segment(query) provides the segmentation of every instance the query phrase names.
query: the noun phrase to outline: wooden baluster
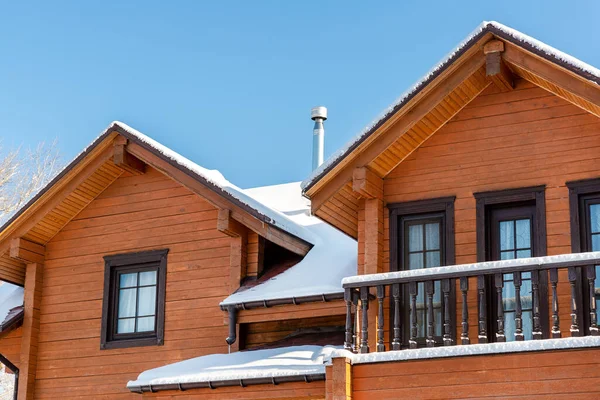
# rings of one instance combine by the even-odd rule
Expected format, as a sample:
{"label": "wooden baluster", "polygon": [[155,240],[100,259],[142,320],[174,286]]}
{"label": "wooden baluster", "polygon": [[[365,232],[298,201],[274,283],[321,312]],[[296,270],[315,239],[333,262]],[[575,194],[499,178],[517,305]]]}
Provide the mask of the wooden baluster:
{"label": "wooden baluster", "polygon": [[487,308],[486,301],[485,278],[483,275],[477,276],[477,284],[479,299],[479,328],[478,343],[488,343],[487,330]]}
{"label": "wooden baluster", "polygon": [[552,338],[560,338],[561,334],[559,324],[559,309],[557,293],[558,273],[558,269],[554,268],[550,270],[550,278],[552,290],[552,313],[553,325],[551,331]]}
{"label": "wooden baluster", "polygon": [[351,351],[353,350],[352,338],[353,334],[353,330],[352,323],[353,325],[352,310],[352,293],[350,288],[346,288],[344,294],[344,299],[346,303],[346,311],[345,334],[344,349]]}
{"label": "wooden baluster", "polygon": [[385,293],[385,286],[381,285],[377,287],[378,310],[377,329],[377,352],[385,352],[384,335],[384,311],[383,304]]}
{"label": "wooden baluster", "polygon": [[468,277],[460,277],[460,289],[462,293],[462,323],[461,344],[466,345],[470,344],[469,334],[468,329],[469,329],[468,318],[468,305],[467,301],[468,283]]}
{"label": "wooden baluster", "polygon": [[513,282],[515,289],[515,333],[514,333],[516,341],[524,341],[524,336],[522,326],[522,309],[521,296],[520,292],[522,283],[521,272],[513,272]]}
{"label": "wooden baluster", "polygon": [[539,271],[535,270],[536,271],[531,271],[532,293],[533,323],[532,332],[532,336],[534,340],[542,340],[542,333],[540,313],[539,285]]}
{"label": "wooden baluster", "polygon": [[434,281],[426,281],[425,284],[425,289],[427,297],[427,313],[428,317],[427,334],[426,343],[427,347],[434,347],[435,343],[434,336],[435,323],[434,325],[434,306],[433,302],[434,290]]}
{"label": "wooden baluster", "polygon": [[362,325],[361,338],[360,353],[369,353],[368,334],[368,317],[369,287],[360,287],[360,294],[362,317]]}
{"label": "wooden baluster", "polygon": [[354,307],[355,313],[354,311],[353,333],[352,344],[354,354],[359,352],[358,344],[358,329],[360,321],[359,316],[360,312],[359,311],[359,291],[352,291],[352,300]]}
{"label": "wooden baluster", "polygon": [[571,289],[571,326],[570,328],[571,336],[580,336],[579,325],[577,314],[578,310],[577,301],[577,290],[576,286],[577,278],[577,272],[576,267],[568,267],[568,278],[570,283]]}
{"label": "wooden baluster", "polygon": [[392,346],[392,350],[400,350],[401,346],[401,329],[400,306],[400,284],[392,284],[392,294],[394,303],[393,336]]}
{"label": "wooden baluster", "polygon": [[504,322],[505,324],[504,315],[504,309],[502,291],[504,282],[503,279],[503,274],[498,273],[494,275],[494,281],[496,290],[497,298],[497,323],[496,342],[506,342],[506,338],[504,330]]}
{"label": "wooden baluster", "polygon": [[589,304],[590,312],[590,326],[589,330],[591,336],[598,336],[599,332],[597,322],[596,306],[595,289],[596,270],[594,265],[587,267],[587,277],[589,289],[590,305]]}
{"label": "wooden baluster", "polygon": [[444,346],[450,346],[453,344],[452,337],[451,321],[450,308],[450,295],[451,283],[450,279],[443,279],[441,283],[444,301],[444,327],[443,342]]}
{"label": "wooden baluster", "polygon": [[409,282],[410,308],[410,315],[411,323],[409,343],[409,347],[412,349],[417,349],[417,344],[416,339],[418,332],[417,310],[416,307],[416,300],[418,292],[418,287],[417,282]]}

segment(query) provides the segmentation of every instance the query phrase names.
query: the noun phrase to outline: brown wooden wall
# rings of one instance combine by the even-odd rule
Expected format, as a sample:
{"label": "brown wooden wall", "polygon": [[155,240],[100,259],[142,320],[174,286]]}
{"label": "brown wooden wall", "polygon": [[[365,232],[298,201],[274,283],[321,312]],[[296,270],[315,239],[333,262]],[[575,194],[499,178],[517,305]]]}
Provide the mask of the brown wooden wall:
{"label": "brown wooden wall", "polygon": [[0,337],[0,353],[16,366],[19,367],[20,365],[20,360],[21,340],[23,329],[24,328],[20,327],[5,334]]}
{"label": "brown wooden wall", "polygon": [[[476,203],[473,193],[487,191],[542,185],[546,185],[547,254],[553,255],[571,252],[568,190],[564,182],[575,180],[600,177],[600,122],[597,117],[524,80],[518,80],[514,91],[502,93],[492,85],[443,127],[384,179],[385,204],[450,196],[456,196],[455,209],[455,223],[456,263],[476,262]],[[561,328],[567,335],[569,324],[569,293],[564,273],[559,286],[559,301],[561,305]],[[389,270],[389,210],[384,211],[384,269]],[[470,317],[476,316],[475,290],[470,290]],[[364,236],[364,211],[359,209],[359,239]],[[364,259],[364,243],[359,243],[359,272]],[[476,323],[471,323],[470,337],[476,341]],[[473,280],[469,288],[476,288]]]}
{"label": "brown wooden wall", "polygon": [[[150,167],[144,175],[119,178],[60,232],[47,246],[43,283],[36,390],[36,398],[70,397],[140,398],[126,389],[126,384],[144,370],[200,355],[228,351],[225,341],[228,331],[218,305],[228,294],[229,238],[217,230],[217,210],[199,197]],[[123,349],[100,350],[100,333],[103,287],[104,255],[162,248],[169,248],[167,272],[165,338],[164,345]]]}
{"label": "brown wooden wall", "polygon": [[468,398],[563,399],[585,399],[600,398],[600,349],[587,350],[546,351],[542,352],[460,357],[415,361],[390,362],[352,365],[352,400],[375,399],[381,400],[402,399],[464,399]]}

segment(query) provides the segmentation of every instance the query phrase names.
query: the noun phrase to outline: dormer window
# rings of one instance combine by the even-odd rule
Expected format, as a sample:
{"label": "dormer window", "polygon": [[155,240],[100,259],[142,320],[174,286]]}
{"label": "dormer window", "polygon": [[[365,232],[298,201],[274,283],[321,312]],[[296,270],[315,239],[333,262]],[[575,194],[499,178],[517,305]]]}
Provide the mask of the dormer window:
{"label": "dormer window", "polygon": [[164,310],[167,250],[153,251],[105,256],[105,277],[101,343],[101,348],[117,348],[163,344],[164,330]]}

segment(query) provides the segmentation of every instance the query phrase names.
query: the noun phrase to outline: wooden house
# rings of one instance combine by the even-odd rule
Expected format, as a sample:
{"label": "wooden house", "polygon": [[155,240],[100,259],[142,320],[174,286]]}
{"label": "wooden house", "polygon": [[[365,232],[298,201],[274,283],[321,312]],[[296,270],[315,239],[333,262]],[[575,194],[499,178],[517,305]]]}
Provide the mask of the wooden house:
{"label": "wooden house", "polygon": [[18,399],[73,398],[331,399],[466,398],[595,398],[600,396],[600,340],[597,322],[600,288],[600,192],[600,71],[543,43],[496,22],[485,22],[425,77],[302,183],[242,190],[228,181],[217,171],[204,169],[121,122],[112,123],[90,146],[0,229],[0,306],[0,360],[16,373]]}

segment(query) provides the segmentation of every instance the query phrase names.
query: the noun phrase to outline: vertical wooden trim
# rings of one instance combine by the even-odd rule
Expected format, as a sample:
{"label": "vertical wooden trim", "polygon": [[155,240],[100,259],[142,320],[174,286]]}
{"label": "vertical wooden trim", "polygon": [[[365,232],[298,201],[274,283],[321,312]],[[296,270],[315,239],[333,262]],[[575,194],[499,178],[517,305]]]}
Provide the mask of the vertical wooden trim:
{"label": "vertical wooden trim", "polygon": [[383,272],[383,201],[378,198],[364,199],[365,205],[365,232],[364,236],[365,240],[364,249],[364,274],[371,274]]}
{"label": "vertical wooden trim", "polygon": [[352,400],[352,368],[351,361],[346,358],[333,358],[331,366],[327,367],[329,373],[326,374],[326,378],[330,381],[326,383],[326,400]]}
{"label": "vertical wooden trim", "polygon": [[28,400],[34,398],[34,392],[37,363],[38,344],[40,325],[40,308],[42,292],[43,270],[42,264],[35,263],[31,263],[26,265],[26,272],[24,292],[24,309],[23,330],[21,344],[18,396],[18,400]]}

